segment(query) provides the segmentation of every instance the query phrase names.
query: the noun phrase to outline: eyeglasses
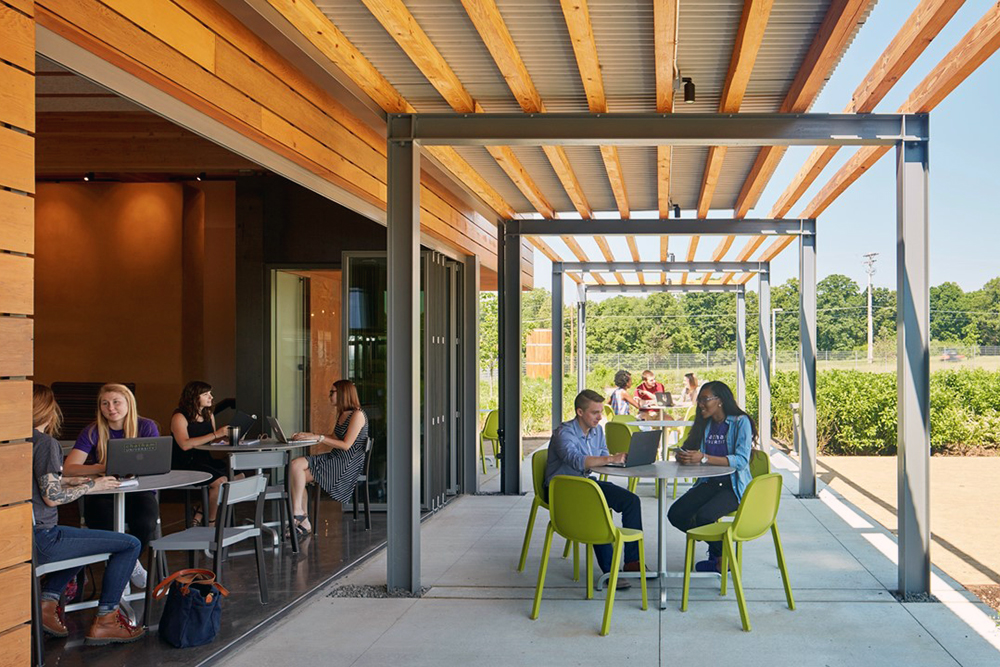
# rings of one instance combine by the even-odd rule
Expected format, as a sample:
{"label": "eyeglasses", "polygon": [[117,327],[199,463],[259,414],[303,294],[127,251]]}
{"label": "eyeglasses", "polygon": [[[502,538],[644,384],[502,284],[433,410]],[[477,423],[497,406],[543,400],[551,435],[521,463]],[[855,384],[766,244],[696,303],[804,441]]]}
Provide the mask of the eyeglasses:
{"label": "eyeglasses", "polygon": [[699,397],[696,402],[701,405],[707,405],[709,401],[715,400],[719,400],[717,396],[712,395],[712,396]]}

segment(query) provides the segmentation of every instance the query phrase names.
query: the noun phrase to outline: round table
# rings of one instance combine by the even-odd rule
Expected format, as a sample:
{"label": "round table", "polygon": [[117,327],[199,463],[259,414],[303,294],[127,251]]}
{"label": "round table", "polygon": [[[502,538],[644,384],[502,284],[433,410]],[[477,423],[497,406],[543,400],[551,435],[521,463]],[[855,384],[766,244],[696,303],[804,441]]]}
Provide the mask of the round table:
{"label": "round table", "polygon": [[[593,473],[614,476],[643,478],[647,479],[666,480],[678,478],[704,478],[728,475],[735,472],[735,468],[728,466],[696,465],[683,465],[675,461],[657,461],[649,465],[626,468],[611,466],[604,466],[591,469]],[[683,572],[672,573],[667,571],[667,558],[666,553],[667,533],[671,528],[667,520],[667,502],[666,483],[659,484],[657,526],[658,536],[657,576],[660,588],[660,609],[666,609],[666,577],[683,577]],[[639,577],[642,573],[619,573],[620,577]],[[704,575],[711,576],[719,576],[714,573],[692,573],[692,576]],[[604,585],[606,574],[599,582],[599,589]]]}

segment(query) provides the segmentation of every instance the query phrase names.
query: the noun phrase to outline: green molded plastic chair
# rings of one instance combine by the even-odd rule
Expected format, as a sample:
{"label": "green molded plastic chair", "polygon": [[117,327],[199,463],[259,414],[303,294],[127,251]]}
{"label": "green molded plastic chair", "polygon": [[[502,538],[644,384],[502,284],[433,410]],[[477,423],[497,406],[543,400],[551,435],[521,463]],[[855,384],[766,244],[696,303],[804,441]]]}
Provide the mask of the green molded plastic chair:
{"label": "green molded plastic chair", "polygon": [[[721,562],[721,580],[720,595],[726,595],[727,573],[731,571],[743,628],[747,632],[751,630],[742,584],[742,543],[759,538],[770,530],[773,539],[777,562],[782,577],[788,608],[794,610],[795,606],[776,521],[782,489],[782,477],[778,474],[764,474],[753,479],[746,489],[733,522],[714,523],[687,531],[685,566],[681,611],[687,611],[690,582],[690,574],[693,564],[695,541],[722,541],[723,551]],[[736,545],[735,556],[732,549],[734,541]]]}
{"label": "green molded plastic chair", "polygon": [[[771,463],[769,457],[763,450],[752,449],[748,467],[753,479],[771,473]],[[734,517],[737,512],[731,512],[722,518]]]}
{"label": "green molded plastic chair", "polygon": [[[630,445],[631,438],[633,431],[624,423],[612,421],[605,425],[605,429],[606,443],[610,454],[628,453]],[[638,478],[632,476],[628,481],[628,490],[634,493],[638,482]],[[601,475],[602,480],[606,480],[608,475]]]}
{"label": "green molded plastic chair", "polygon": [[[586,599],[593,599],[593,545],[612,543],[613,547],[610,579],[608,583],[603,620],[600,634],[604,636],[608,634],[621,561],[625,542],[637,541],[639,554],[639,572],[645,572],[643,533],[639,530],[618,527],[614,524],[605,498],[596,482],[588,478],[565,476],[556,476],[550,481],[549,488],[550,521],[547,528],[535,597],[530,619],[538,619],[552,540],[555,533],[575,542],[586,544]],[[642,609],[646,610],[648,606],[646,577],[640,577],[642,598]]]}
{"label": "green molded plastic chair", "polygon": [[480,434],[480,448],[482,468],[483,473],[486,474],[486,464],[485,441],[491,441],[495,465],[499,468],[500,463],[499,458],[499,411],[494,409],[488,413],[482,430]]}
{"label": "green molded plastic chair", "polygon": [[[549,506],[543,499],[543,487],[548,455],[548,449],[539,449],[532,455],[532,476],[534,496],[530,512],[517,571],[524,571],[529,545],[538,508],[549,510]],[[568,557],[571,543],[574,548],[574,581],[579,580],[579,544],[573,544],[571,540],[567,540],[562,558]]]}
{"label": "green molded plastic chair", "polygon": [[612,421],[614,415],[612,407],[608,404],[603,404],[603,410],[604,418],[608,421]]}
{"label": "green molded plastic chair", "polygon": [[[668,450],[666,458],[669,460],[669,449],[679,449],[687,438],[692,427],[686,426],[680,429],[676,446],[667,448]],[[683,421],[693,421],[696,415],[696,405],[692,405],[687,408],[683,416]],[[678,480],[676,477],[673,482],[672,498],[676,500],[677,494]],[[685,482],[691,482],[692,480],[685,478]]]}

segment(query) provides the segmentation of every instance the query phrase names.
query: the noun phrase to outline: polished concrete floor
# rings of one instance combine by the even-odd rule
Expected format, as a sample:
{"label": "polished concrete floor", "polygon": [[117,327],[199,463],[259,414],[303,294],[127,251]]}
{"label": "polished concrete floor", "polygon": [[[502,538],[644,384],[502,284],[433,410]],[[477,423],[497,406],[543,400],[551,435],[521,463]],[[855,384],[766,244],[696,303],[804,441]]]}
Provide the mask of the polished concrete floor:
{"label": "polished concrete floor", "polygon": [[[307,596],[384,544],[386,532],[386,516],[384,512],[372,513],[372,530],[365,531],[363,515],[354,523],[351,512],[342,512],[341,505],[325,497],[321,505],[318,533],[302,541],[299,554],[293,554],[287,540],[278,548],[265,550],[269,603],[263,606],[259,603],[255,560],[252,554],[231,557],[223,567],[222,581],[232,593],[224,600],[220,633],[214,642],[205,646],[186,649],[176,649],[160,639],[154,627],[143,639],[128,645],[101,647],[85,647],[82,640],[93,617],[93,611],[80,611],[66,615],[70,636],[65,639],[45,638],[45,660],[47,666],[82,667],[111,667],[145,665],[164,667],[179,665],[191,666],[213,661],[226,652],[239,647],[262,628],[286,615]],[[160,508],[166,534],[183,527],[183,507],[180,503],[164,503]],[[187,556],[180,552],[169,556],[169,571],[187,567]],[[195,566],[211,568],[211,561],[201,554]],[[162,603],[154,603],[154,621],[162,608]],[[135,602],[136,613],[142,613],[142,602]],[[88,583],[86,592],[90,593],[92,586]]]}

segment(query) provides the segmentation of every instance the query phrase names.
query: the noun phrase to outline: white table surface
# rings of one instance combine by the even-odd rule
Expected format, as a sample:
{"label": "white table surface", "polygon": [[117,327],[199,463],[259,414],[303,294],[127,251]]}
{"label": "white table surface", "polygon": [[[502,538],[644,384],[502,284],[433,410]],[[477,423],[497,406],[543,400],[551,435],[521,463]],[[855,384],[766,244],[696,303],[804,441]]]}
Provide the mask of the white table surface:
{"label": "white table surface", "polygon": [[248,445],[209,444],[205,445],[197,446],[193,449],[226,453],[247,452],[274,451],[282,451],[305,447],[309,447],[319,443],[315,442],[304,443],[291,441],[287,443],[282,443],[276,440],[266,439],[268,440],[261,440],[258,444]]}
{"label": "white table surface", "polygon": [[[591,469],[593,473],[614,476],[664,480],[679,478],[704,478],[728,475],[735,472],[735,468],[728,466],[696,465],[683,465],[675,461],[657,461],[648,465],[629,468],[603,466]],[[674,573],[667,572],[666,559],[667,532],[672,529],[667,520],[667,502],[666,483],[659,487],[657,524],[658,534],[658,551],[657,576],[660,587],[660,609],[666,609],[666,577],[684,576],[682,572]],[[634,573],[620,573],[619,576],[627,576]],[[711,576],[716,576],[711,573],[705,573]]]}

